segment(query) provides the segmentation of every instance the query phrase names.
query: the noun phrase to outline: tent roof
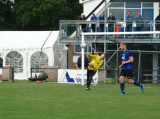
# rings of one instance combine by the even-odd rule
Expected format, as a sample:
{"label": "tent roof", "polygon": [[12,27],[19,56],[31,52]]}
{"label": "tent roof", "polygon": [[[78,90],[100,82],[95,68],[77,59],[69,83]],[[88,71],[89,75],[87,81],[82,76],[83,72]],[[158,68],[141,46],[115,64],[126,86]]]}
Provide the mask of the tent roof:
{"label": "tent roof", "polygon": [[53,31],[52,34],[51,31],[1,31],[0,34],[0,48],[5,48],[9,49],[14,48],[18,49],[19,48],[41,48],[43,44],[47,38],[50,33],[51,33],[51,34],[49,38],[44,47],[45,48],[49,47],[53,47],[53,46],[57,40],[59,35],[59,31]]}

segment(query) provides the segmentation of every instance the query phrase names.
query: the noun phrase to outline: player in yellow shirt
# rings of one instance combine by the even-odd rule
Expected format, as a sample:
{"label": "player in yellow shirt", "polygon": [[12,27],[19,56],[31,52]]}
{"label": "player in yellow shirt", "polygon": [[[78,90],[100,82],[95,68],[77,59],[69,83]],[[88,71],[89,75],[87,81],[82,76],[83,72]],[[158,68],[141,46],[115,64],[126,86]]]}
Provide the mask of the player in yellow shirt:
{"label": "player in yellow shirt", "polygon": [[90,90],[90,86],[92,81],[93,76],[96,74],[97,70],[98,70],[103,66],[105,55],[104,54],[100,55],[96,54],[90,54],[88,55],[90,59],[90,62],[88,66],[87,73],[87,86],[86,90]]}

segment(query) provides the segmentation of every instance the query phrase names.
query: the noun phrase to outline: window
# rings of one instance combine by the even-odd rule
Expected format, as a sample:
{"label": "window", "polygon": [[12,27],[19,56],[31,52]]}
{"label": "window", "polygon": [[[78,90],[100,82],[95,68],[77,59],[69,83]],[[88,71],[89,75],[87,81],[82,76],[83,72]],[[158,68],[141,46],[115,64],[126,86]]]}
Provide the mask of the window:
{"label": "window", "polygon": [[143,7],[148,7],[146,8],[150,7],[148,8],[153,8],[153,3],[143,3]]}
{"label": "window", "polygon": [[117,19],[115,20],[124,20],[124,9],[110,9],[109,12],[112,12],[114,17]]}
{"label": "window", "polygon": [[81,52],[81,48],[80,45],[75,45],[75,49],[74,47],[75,51],[76,52]]}
{"label": "window", "polygon": [[143,9],[143,16],[144,20],[148,21],[147,20],[153,21],[151,20],[153,20],[154,10],[152,9]]}
{"label": "window", "polygon": [[120,3],[116,2],[118,3],[114,2],[113,2],[108,6],[111,7],[124,7],[124,3],[122,2]]}
{"label": "window", "polygon": [[5,61],[6,65],[9,65],[14,67],[14,69],[15,73],[22,73],[23,71],[23,58],[22,56],[19,52],[15,51],[11,51],[13,52],[9,52],[6,56]]}
{"label": "window", "polygon": [[36,52],[32,55],[30,61],[31,59],[31,68],[33,68],[32,72],[36,72],[34,73],[38,72],[40,67],[44,66],[48,66],[48,56],[43,52],[38,51]]}
{"label": "window", "polygon": [[[81,48],[80,45],[75,45],[74,49],[76,53],[77,52],[81,52]],[[91,52],[91,47],[89,47],[89,52]],[[85,49],[85,52],[87,52],[87,46]]]}
{"label": "window", "polygon": [[138,12],[142,10],[140,9],[126,9],[126,14],[127,16],[127,12],[130,11],[131,11],[131,15],[132,14],[135,20],[137,13]]}
{"label": "window", "polygon": [[127,2],[126,4],[126,8],[141,8],[141,2]]}

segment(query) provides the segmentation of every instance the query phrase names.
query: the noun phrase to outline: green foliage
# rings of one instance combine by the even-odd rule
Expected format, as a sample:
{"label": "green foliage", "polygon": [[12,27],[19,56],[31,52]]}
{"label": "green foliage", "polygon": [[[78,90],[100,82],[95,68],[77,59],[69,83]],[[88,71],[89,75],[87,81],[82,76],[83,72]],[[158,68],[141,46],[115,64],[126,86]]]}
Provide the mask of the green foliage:
{"label": "green foliage", "polygon": [[0,4],[0,30],[5,30],[9,28],[9,26],[10,28],[13,20],[12,17],[12,13],[11,4],[3,4],[1,1]]}
{"label": "green foliage", "polygon": [[[10,16],[14,16],[15,17],[10,17],[11,20],[14,21],[13,25],[15,26],[10,28],[10,29],[17,30],[58,30],[59,28],[59,20],[66,19],[77,19],[80,13],[81,13],[82,7],[83,6],[79,5],[78,0],[15,0],[15,4],[14,5],[13,10],[10,7],[10,11],[12,10],[12,14],[8,15]],[[3,16],[5,15],[0,15],[0,24],[3,24],[5,27],[4,21],[5,21]],[[0,7],[2,10],[3,14],[7,15],[7,14],[3,12],[5,11],[4,8]],[[3,6],[7,7],[7,6],[3,4]],[[1,10],[0,9],[0,14],[1,14]]]}

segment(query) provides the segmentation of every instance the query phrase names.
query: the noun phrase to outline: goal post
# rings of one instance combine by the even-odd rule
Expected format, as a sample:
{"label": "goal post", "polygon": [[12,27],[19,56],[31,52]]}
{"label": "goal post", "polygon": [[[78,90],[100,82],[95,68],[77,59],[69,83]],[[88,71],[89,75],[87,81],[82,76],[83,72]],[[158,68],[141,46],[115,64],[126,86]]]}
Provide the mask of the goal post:
{"label": "goal post", "polygon": [[[82,32],[81,47],[81,52],[82,58],[81,62],[82,66],[81,71],[82,69],[82,85],[85,85],[85,71],[84,73],[85,69],[85,65],[84,67],[85,61],[85,48],[87,44],[87,42],[85,42],[85,36],[103,36],[118,35],[155,35],[159,34],[159,38],[160,36],[160,31],[143,31],[141,32]],[[105,44],[106,37],[104,38],[104,42]],[[118,39],[117,37],[116,39]],[[159,42],[160,44],[160,41]]]}
{"label": "goal post", "polygon": [[82,38],[81,49],[82,47],[81,52],[82,58],[81,63],[82,61],[81,65],[82,63],[82,85],[85,85],[85,81],[84,76],[85,78],[84,74],[85,66],[84,67],[85,62],[84,58],[85,60],[85,55],[84,57],[85,53],[85,48],[86,46],[84,37],[84,33],[82,33]]}

